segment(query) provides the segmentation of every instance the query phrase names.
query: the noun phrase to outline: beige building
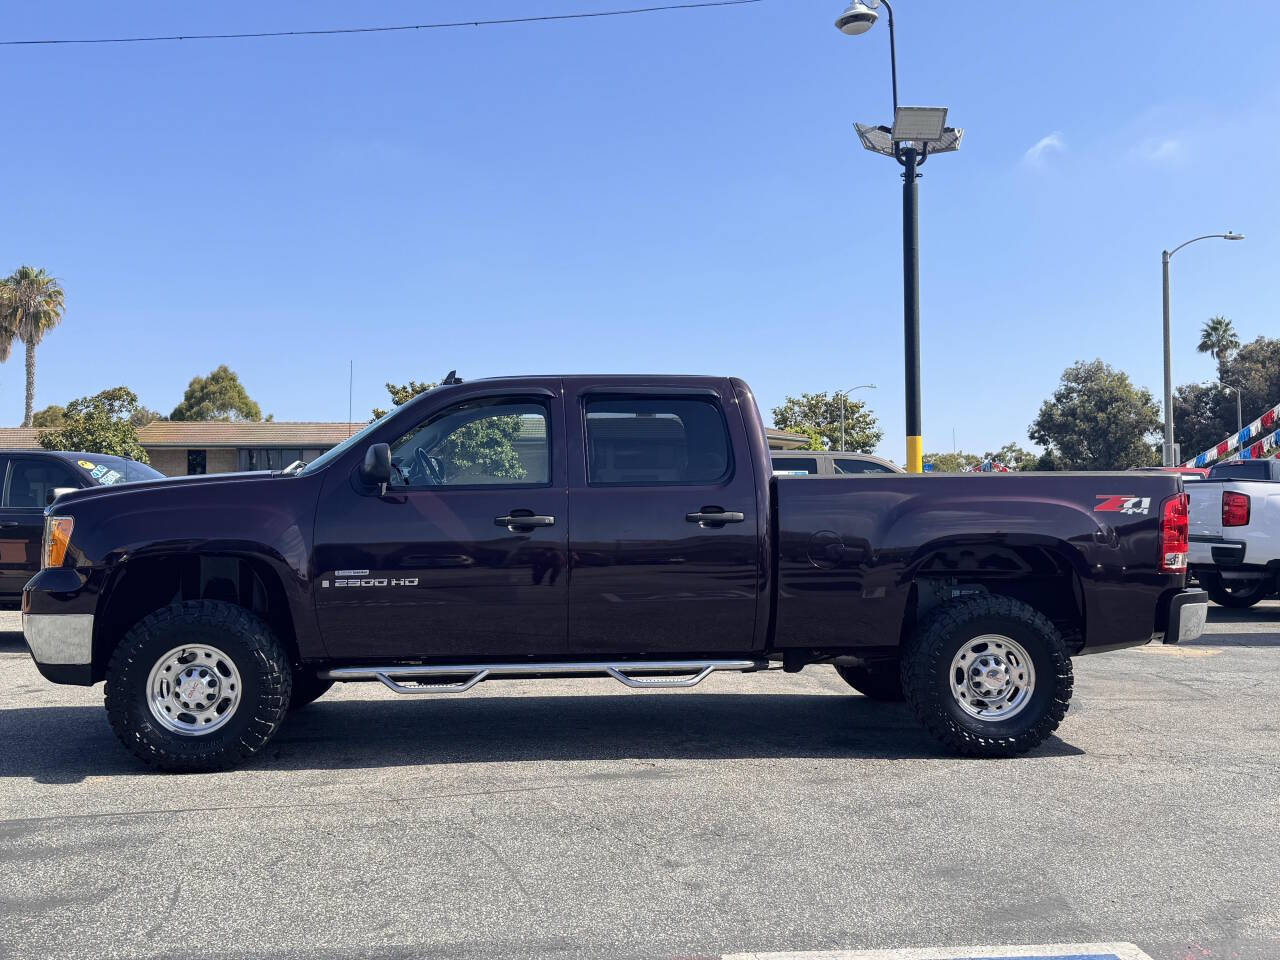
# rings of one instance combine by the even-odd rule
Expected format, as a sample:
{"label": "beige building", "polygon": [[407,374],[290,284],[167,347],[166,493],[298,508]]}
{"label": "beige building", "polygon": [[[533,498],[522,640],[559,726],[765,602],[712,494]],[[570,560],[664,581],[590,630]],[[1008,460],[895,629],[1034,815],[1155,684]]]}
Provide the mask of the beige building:
{"label": "beige building", "polygon": [[[363,427],[364,423],[290,422],[154,421],[138,430],[139,441],[146,451],[152,466],[168,476],[267,469],[278,470],[297,460],[310,461]],[[0,449],[39,449],[39,428],[0,428]],[[808,441],[806,437],[766,428],[768,442],[771,449],[794,449]]]}

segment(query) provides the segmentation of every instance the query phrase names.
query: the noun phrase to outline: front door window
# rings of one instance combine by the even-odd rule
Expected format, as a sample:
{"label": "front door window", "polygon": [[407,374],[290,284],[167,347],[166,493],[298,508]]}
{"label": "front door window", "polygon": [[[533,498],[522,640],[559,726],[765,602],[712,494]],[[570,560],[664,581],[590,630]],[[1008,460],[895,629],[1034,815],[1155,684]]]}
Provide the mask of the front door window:
{"label": "front door window", "polygon": [[399,488],[529,486],[546,486],[550,467],[547,406],[540,401],[489,399],[465,402],[441,412],[392,443],[393,486]]}

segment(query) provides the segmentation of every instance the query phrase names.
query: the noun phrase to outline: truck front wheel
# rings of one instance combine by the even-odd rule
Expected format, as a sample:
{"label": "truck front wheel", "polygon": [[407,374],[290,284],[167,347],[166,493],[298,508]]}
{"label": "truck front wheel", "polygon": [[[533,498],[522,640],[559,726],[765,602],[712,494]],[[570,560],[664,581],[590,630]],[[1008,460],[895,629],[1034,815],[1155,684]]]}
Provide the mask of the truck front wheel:
{"label": "truck front wheel", "polygon": [[171,605],[150,614],[130,629],[112,655],[106,675],[106,706],[110,723],[122,743],[142,761],[165,770],[194,772],[228,768],[254,755],[268,743],[287,713],[293,679],[288,658],[268,625],[248,610],[222,601],[200,600]]}
{"label": "truck front wheel", "polygon": [[978,594],[951,601],[929,612],[903,650],[903,685],[906,698],[928,731],[950,749],[972,756],[1009,757],[1028,752],[1049,736],[1066,715],[1073,688],[1072,666],[1060,633],[1046,617],[1024,603],[1000,595]]}
{"label": "truck front wheel", "polygon": [[903,701],[904,697],[900,665],[897,661],[851,666],[837,665],[835,669],[841,678],[857,691],[872,699],[889,702]]}

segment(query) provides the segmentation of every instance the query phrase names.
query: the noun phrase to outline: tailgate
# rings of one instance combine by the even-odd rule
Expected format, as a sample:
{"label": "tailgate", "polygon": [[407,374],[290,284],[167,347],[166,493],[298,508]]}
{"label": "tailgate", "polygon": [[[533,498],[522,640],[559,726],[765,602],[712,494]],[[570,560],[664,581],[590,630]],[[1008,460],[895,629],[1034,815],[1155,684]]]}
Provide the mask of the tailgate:
{"label": "tailgate", "polygon": [[1224,483],[1205,480],[1185,485],[1189,498],[1189,532],[1191,536],[1218,538],[1223,534],[1221,505]]}

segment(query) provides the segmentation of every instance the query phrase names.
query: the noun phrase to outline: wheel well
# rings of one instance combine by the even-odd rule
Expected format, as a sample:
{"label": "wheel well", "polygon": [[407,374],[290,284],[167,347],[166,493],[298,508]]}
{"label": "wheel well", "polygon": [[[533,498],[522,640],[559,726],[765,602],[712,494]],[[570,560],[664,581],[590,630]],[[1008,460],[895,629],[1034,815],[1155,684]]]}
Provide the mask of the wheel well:
{"label": "wheel well", "polygon": [[1026,604],[1050,619],[1064,638],[1069,652],[1075,653],[1084,642],[1085,612],[1083,590],[1079,576],[1067,557],[1059,552],[1041,547],[1026,551],[1009,551],[1017,560],[1017,571],[952,571],[929,570],[918,575],[913,586],[913,602],[909,604],[904,624],[903,640],[913,632],[916,623],[934,607],[956,597],[972,593],[987,593],[1006,596]]}
{"label": "wheel well", "polygon": [[114,647],[133,625],[151,613],[166,606],[187,600],[208,599],[230,602],[255,613],[269,624],[295,665],[299,659],[292,615],[280,579],[268,565],[252,558],[230,555],[169,555],[138,558],[121,565],[106,587],[94,622],[94,682],[104,679],[106,664]]}

